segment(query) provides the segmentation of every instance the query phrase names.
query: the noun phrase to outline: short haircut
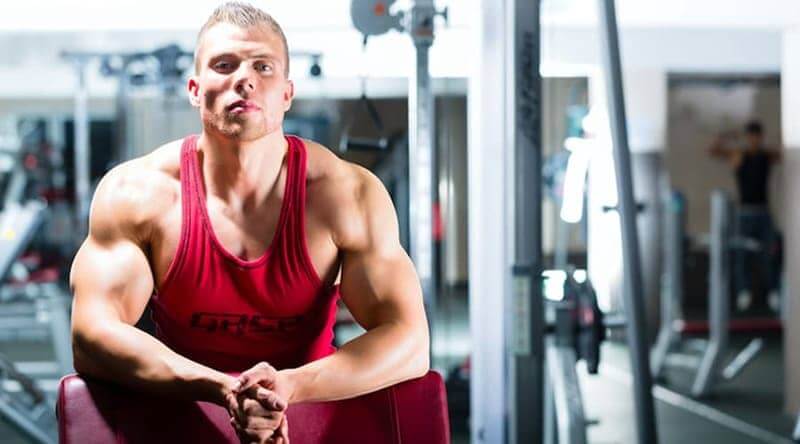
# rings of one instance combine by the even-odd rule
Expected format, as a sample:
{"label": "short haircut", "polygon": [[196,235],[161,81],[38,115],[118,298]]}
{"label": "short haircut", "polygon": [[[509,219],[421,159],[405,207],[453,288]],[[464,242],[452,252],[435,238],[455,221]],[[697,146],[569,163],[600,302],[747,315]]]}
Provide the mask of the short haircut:
{"label": "short haircut", "polygon": [[288,79],[289,73],[289,51],[286,37],[282,29],[276,20],[269,14],[257,7],[246,3],[234,1],[230,1],[222,4],[215,9],[209,17],[198,33],[195,54],[195,72],[199,72],[198,50],[203,36],[210,28],[219,23],[228,23],[242,28],[261,27],[265,27],[279,36],[283,44],[284,56],[284,74]]}
{"label": "short haircut", "polygon": [[747,122],[745,126],[745,133],[753,135],[763,135],[763,127],[760,121],[756,120],[752,120]]}

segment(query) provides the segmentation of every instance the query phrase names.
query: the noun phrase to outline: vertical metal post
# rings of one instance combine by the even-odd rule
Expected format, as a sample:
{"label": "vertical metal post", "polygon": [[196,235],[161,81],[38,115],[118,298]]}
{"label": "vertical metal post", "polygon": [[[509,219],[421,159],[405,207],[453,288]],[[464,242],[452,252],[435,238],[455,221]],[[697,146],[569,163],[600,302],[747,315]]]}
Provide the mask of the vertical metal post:
{"label": "vertical metal post", "polygon": [[730,200],[723,190],[715,190],[711,197],[711,231],[709,289],[709,342],[705,351],[692,388],[692,394],[699,397],[707,395],[719,377],[723,359],[727,351],[729,335],[728,331],[730,314],[729,299],[730,258],[728,249],[729,241],[732,231],[730,222],[732,210]]}
{"label": "vertical metal post", "polygon": [[436,302],[434,281],[432,224],[433,184],[435,169],[433,152],[434,106],[429,69],[429,49],[433,42],[433,26],[435,11],[432,0],[417,0],[412,9],[411,35],[416,49],[416,62],[414,71],[409,80],[409,174],[410,200],[413,204],[409,211],[409,220],[411,254],[422,284],[425,300],[429,308],[434,307]]}
{"label": "vertical metal post", "polygon": [[63,376],[68,374],[74,372],[71,340],[70,331],[70,321],[69,317],[70,309],[70,297],[61,292],[57,284],[53,283],[43,284],[42,291],[44,292],[50,311],[51,319],[49,325],[54,354],[58,365],[59,376]]}
{"label": "vertical metal post", "polygon": [[630,153],[627,135],[626,118],[617,25],[614,0],[598,0],[601,28],[600,32],[602,43],[601,47],[608,98],[609,116],[613,146],[618,197],[618,204],[621,223],[624,273],[624,296],[627,321],[626,333],[631,359],[631,369],[634,381],[634,397],[638,443],[657,444],[657,436],[647,340],[644,318],[643,287],[636,220],[636,205],[634,199],[631,171]]}
{"label": "vertical metal post", "polygon": [[74,112],[74,157],[76,212],[76,223],[79,239],[85,237],[88,231],[88,222],[90,199],[90,173],[89,169],[90,163],[88,99],[88,89],[86,77],[86,59],[77,55],[74,59],[78,82],[75,95]]}
{"label": "vertical metal post", "polygon": [[[512,43],[508,48],[509,83],[507,128],[514,151],[514,241],[513,264],[515,281],[525,280],[528,290],[521,293],[517,291],[512,296],[517,302],[521,298],[529,299],[524,304],[514,303],[511,315],[512,325],[518,335],[528,336],[528,350],[515,349],[511,367],[511,424],[510,443],[542,442],[544,431],[544,311],[541,280],[542,267],[541,210],[541,101],[539,0],[513,0],[506,11],[506,21],[512,29]],[[519,306],[530,307],[527,312],[518,310]]]}
{"label": "vertical metal post", "polygon": [[[409,176],[409,228],[411,255],[421,282],[431,337],[437,316],[437,296],[436,271],[434,267],[433,223],[432,219],[434,187],[436,170],[433,153],[435,120],[433,95],[429,70],[429,51],[434,39],[434,20],[436,13],[432,0],[416,0],[411,12],[411,36],[415,46],[416,58],[415,70],[409,80],[409,144],[408,148]],[[435,352],[433,345],[436,341],[431,341],[430,353],[432,358]]]}
{"label": "vertical metal post", "polygon": [[475,69],[470,80],[469,100],[468,195],[470,261],[470,326],[473,344],[471,390],[472,439],[474,443],[542,443],[544,419],[544,353],[543,302],[541,292],[541,134],[540,110],[541,82],[539,71],[539,0],[481,0]]}
{"label": "vertical metal post", "polygon": [[115,119],[114,138],[117,151],[114,155],[113,160],[116,164],[129,160],[133,157],[133,150],[131,146],[130,119],[132,108],[131,98],[129,96],[131,78],[128,72],[128,58],[123,57],[123,64],[121,70],[118,75],[118,84],[115,101]]}
{"label": "vertical metal post", "polygon": [[659,332],[653,352],[651,365],[653,377],[657,378],[661,376],[666,358],[676,340],[674,321],[679,318],[680,306],[683,296],[683,273],[685,210],[685,199],[681,193],[667,188],[662,198],[664,209],[664,223],[666,230],[665,247],[666,255],[664,263],[666,269],[662,279],[660,325]]}
{"label": "vertical metal post", "polygon": [[471,439],[473,444],[504,444],[508,442],[509,404],[508,392],[514,389],[508,377],[508,354],[506,346],[510,332],[508,314],[510,287],[511,243],[510,234],[513,229],[509,208],[512,204],[510,194],[511,165],[513,159],[510,138],[507,128],[506,103],[510,88],[507,81],[508,66],[505,48],[510,41],[505,11],[511,0],[482,0],[476,3],[477,24],[473,44],[476,49],[476,58],[469,82],[468,105],[467,196],[469,256],[469,306],[471,345],[470,406],[471,418]]}

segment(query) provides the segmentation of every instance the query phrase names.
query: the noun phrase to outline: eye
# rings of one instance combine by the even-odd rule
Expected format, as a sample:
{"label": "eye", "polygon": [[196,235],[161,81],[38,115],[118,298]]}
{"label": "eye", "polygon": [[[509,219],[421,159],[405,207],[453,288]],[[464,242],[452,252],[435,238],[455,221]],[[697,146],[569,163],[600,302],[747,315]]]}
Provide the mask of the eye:
{"label": "eye", "polygon": [[273,69],[271,64],[262,62],[259,62],[255,64],[255,69],[260,72],[265,72],[267,73],[272,72]]}
{"label": "eye", "polygon": [[231,62],[222,60],[224,61],[219,61],[213,64],[213,68],[216,70],[221,71],[225,71],[229,70],[233,68],[233,64]]}

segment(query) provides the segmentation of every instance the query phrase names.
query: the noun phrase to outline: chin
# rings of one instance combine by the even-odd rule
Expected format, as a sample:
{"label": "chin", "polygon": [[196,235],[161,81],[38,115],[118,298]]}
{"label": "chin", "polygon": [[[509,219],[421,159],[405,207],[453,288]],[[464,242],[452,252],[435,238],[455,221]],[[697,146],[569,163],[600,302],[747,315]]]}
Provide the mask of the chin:
{"label": "chin", "polygon": [[266,121],[258,119],[253,119],[230,116],[220,116],[205,123],[206,128],[226,138],[241,141],[253,141],[264,137],[281,128],[281,125],[269,125]]}

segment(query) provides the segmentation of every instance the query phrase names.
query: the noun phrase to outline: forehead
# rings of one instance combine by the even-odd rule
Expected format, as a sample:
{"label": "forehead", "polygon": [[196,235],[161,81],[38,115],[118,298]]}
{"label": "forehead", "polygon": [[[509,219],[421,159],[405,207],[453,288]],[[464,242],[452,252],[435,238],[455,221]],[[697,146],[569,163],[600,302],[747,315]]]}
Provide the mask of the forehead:
{"label": "forehead", "polygon": [[198,43],[197,52],[200,60],[224,53],[241,53],[245,54],[256,53],[269,53],[277,55],[281,55],[283,51],[283,45],[279,36],[266,25],[243,28],[227,23],[219,23],[214,25],[205,32]]}

